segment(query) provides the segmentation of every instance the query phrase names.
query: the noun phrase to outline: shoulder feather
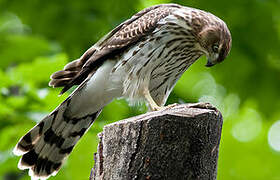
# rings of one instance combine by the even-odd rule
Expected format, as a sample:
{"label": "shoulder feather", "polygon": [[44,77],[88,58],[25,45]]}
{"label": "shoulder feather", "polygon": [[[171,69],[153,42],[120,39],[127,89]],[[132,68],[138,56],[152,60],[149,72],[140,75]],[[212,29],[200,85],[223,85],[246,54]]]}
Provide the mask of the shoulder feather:
{"label": "shoulder feather", "polygon": [[162,4],[147,8],[139,12],[133,16],[129,19],[119,25],[106,35],[93,46],[83,54],[81,58],[70,63],[65,66],[64,70],[56,72],[51,76],[51,80],[49,84],[54,87],[59,87],[64,86],[61,92],[61,94],[65,92],[69,89],[74,85],[78,85],[85,80],[88,76],[93,74],[103,63],[106,59],[111,58],[120,53],[137,41],[141,38],[148,35],[151,32],[157,27],[157,23],[163,18],[170,14],[175,8],[180,8],[181,6],[174,4]]}

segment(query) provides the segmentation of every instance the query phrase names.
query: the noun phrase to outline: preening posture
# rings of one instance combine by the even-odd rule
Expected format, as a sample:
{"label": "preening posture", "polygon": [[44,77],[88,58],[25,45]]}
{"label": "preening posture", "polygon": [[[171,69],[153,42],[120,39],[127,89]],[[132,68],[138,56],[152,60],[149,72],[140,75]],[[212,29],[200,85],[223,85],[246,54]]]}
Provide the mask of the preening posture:
{"label": "preening posture", "polygon": [[89,128],[98,116],[104,106],[116,98],[124,97],[131,101],[146,101],[151,110],[158,110],[163,107],[176,82],[192,63],[204,54],[208,57],[207,68],[223,61],[229,53],[231,46],[231,35],[225,23],[216,16],[204,11],[175,4],[163,4],[150,7],[139,12],[126,21],[122,23],[89,49],[78,59],[67,64],[63,70],[54,73],[51,77],[50,86],[63,88],[61,93],[65,92],[74,85],[78,85],[75,91],[51,113],[47,116],[20,139],[14,150],[14,154],[22,156],[17,167],[21,169],[29,169],[29,175],[36,179],[45,179],[57,173],[66,157],[70,154],[77,142]]}

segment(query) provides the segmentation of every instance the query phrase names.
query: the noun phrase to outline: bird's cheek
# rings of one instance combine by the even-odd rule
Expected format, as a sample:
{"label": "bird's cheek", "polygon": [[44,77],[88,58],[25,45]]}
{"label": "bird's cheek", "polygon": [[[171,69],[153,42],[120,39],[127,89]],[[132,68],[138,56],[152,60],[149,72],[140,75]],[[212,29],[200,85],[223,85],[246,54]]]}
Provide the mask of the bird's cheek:
{"label": "bird's cheek", "polygon": [[211,58],[215,61],[217,61],[219,57],[219,55],[220,54],[216,53],[212,55],[214,56]]}

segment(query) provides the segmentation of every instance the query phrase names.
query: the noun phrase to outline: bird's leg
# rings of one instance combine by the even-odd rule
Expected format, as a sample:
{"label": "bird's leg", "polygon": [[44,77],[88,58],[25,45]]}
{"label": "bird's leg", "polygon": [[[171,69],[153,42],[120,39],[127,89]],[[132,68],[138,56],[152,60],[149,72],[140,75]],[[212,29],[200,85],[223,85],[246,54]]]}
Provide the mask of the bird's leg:
{"label": "bird's leg", "polygon": [[149,91],[148,88],[144,88],[143,92],[144,96],[146,99],[152,111],[157,111],[162,109],[165,107],[162,107],[158,106],[156,102],[155,102],[151,96]]}

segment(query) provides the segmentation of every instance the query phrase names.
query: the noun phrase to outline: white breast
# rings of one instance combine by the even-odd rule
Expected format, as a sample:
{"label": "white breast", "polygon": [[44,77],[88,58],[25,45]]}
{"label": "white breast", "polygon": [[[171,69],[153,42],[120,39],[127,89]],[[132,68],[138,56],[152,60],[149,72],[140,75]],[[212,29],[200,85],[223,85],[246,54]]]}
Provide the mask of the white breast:
{"label": "white breast", "polygon": [[[176,19],[176,17],[172,15],[159,22],[163,24],[160,28],[156,28],[153,33],[132,47],[120,57],[120,59],[113,69],[111,79],[113,86],[111,87],[122,84],[123,88],[123,97],[127,98],[132,102],[144,100],[143,93],[142,94],[144,88],[151,90],[161,83],[164,77],[164,74],[158,78],[153,78],[153,74],[167,73],[167,64],[172,63],[175,65],[181,65],[177,67],[182,69],[184,57],[188,58],[186,54],[182,53],[183,54],[178,53],[178,50],[184,52],[184,46],[191,46],[194,42],[186,42],[182,43],[185,39],[183,38],[191,38],[182,33],[176,33],[180,30],[183,31],[187,31],[186,24]],[[168,94],[173,87],[171,84],[170,87],[161,87],[160,92],[156,92],[161,96],[153,97],[160,106],[166,99],[166,94]],[[169,84],[173,83],[174,84],[179,76],[175,77],[176,73],[176,69],[172,69],[173,74],[169,74],[170,78],[167,83]],[[178,47],[180,48],[175,51],[169,51]],[[175,62],[180,58],[182,62]],[[164,89],[168,88],[167,91]]]}

